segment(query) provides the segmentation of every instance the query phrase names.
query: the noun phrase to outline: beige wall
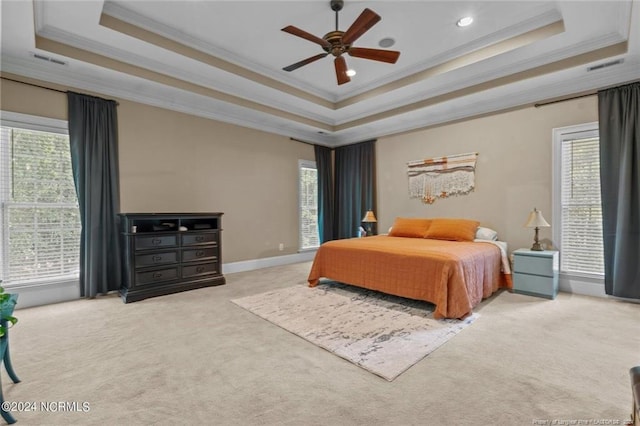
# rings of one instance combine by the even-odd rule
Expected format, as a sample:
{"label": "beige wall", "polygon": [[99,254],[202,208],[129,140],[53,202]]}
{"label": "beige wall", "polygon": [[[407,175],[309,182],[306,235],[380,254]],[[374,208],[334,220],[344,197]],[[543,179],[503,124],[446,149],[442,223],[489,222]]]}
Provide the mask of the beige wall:
{"label": "beige wall", "polygon": [[[298,159],[314,160],[313,147],[284,137],[118,99],[121,212],[200,212],[223,211],[223,263],[296,253],[298,248],[298,203],[297,199]],[[0,109],[16,112],[60,119],[67,119],[66,95],[0,79],[1,100]],[[278,251],[279,243],[284,243],[285,251]]]}
{"label": "beige wall", "polygon": [[[223,261],[230,262],[295,253],[298,247],[297,188],[297,159],[315,159],[312,146],[292,141],[284,137],[126,101],[119,100],[121,210],[128,212],[223,211]],[[508,242],[510,250],[531,245],[533,231],[522,227],[532,207],[540,208],[551,224],[551,129],[597,120],[597,101],[595,96],[538,108],[527,108],[381,139],[377,143],[379,230],[387,230],[396,216],[473,218],[498,231],[500,239]],[[479,153],[476,172],[476,189],[472,194],[437,200],[432,206],[408,197],[406,162],[419,159],[474,151]],[[11,111],[62,119],[66,119],[66,100],[64,94],[1,80],[1,109]],[[541,229],[541,238],[551,238],[552,229]],[[285,243],[285,252],[277,251],[280,242]]]}
{"label": "beige wall", "polygon": [[67,120],[67,106],[66,95],[63,93],[56,92],[6,80],[0,80],[0,110],[4,111],[8,111],[63,120]]}
{"label": "beige wall", "polygon": [[[498,231],[500,239],[508,242],[510,251],[524,247],[531,247],[534,231],[523,227],[529,212],[536,206],[552,226],[552,128],[597,121],[597,101],[596,96],[537,108],[528,108],[494,115],[396,136],[381,138],[377,143],[378,193],[378,217],[381,231],[389,228],[396,216],[421,217],[457,217],[477,219],[482,224]],[[436,200],[433,205],[423,204],[419,199],[408,199],[406,162],[425,158],[478,151],[475,191],[471,194]],[[540,232],[540,239],[551,239],[553,228],[543,228]]]}

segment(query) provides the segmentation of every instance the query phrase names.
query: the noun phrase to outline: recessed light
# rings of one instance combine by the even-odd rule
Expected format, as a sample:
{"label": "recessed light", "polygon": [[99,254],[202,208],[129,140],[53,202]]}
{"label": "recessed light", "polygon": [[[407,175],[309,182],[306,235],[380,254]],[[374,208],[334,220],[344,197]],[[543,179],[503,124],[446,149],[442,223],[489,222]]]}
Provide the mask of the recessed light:
{"label": "recessed light", "polygon": [[395,44],[395,40],[394,39],[390,37],[388,37],[381,39],[379,42],[379,46],[385,48],[387,48],[392,46]]}
{"label": "recessed light", "polygon": [[457,21],[456,25],[460,27],[465,27],[469,25],[473,22],[473,18],[471,16],[467,16],[462,18]]}
{"label": "recessed light", "polygon": [[346,72],[347,76],[352,77],[356,75],[356,71],[352,69],[348,69]]}

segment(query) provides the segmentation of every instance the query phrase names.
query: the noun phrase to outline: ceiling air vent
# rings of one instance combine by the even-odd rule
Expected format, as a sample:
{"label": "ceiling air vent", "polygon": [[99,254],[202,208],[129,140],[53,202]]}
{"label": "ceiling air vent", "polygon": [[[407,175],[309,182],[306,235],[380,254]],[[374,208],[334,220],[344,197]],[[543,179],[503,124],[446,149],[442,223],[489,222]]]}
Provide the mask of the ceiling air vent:
{"label": "ceiling air vent", "polygon": [[592,66],[587,68],[588,73],[589,72],[597,70],[616,65],[623,63],[624,59],[618,59],[616,60]]}
{"label": "ceiling air vent", "polygon": [[65,61],[47,56],[42,54],[37,53],[33,53],[31,54],[34,58],[38,59],[56,64],[64,66],[68,64]]}

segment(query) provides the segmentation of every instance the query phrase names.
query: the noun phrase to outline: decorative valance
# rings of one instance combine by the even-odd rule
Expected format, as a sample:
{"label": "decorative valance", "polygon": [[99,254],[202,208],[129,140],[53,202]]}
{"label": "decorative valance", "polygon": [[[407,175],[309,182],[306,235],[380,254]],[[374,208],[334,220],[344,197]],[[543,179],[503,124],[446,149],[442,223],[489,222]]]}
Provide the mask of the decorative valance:
{"label": "decorative valance", "polygon": [[445,198],[452,195],[466,194],[474,190],[475,184],[475,166],[478,153],[466,153],[414,161],[407,163],[408,169],[409,193],[410,198],[420,198],[425,203],[431,204],[438,198]]}

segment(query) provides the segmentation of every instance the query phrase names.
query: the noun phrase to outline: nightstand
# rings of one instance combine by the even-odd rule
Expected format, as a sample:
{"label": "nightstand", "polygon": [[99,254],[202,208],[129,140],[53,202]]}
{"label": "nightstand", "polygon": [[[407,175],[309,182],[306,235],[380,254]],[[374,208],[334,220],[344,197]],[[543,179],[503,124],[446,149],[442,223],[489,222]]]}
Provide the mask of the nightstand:
{"label": "nightstand", "polygon": [[513,289],[515,293],[524,294],[553,299],[557,296],[558,288],[559,252],[554,250],[534,251],[527,249],[518,249],[513,252],[514,265],[513,266]]}

